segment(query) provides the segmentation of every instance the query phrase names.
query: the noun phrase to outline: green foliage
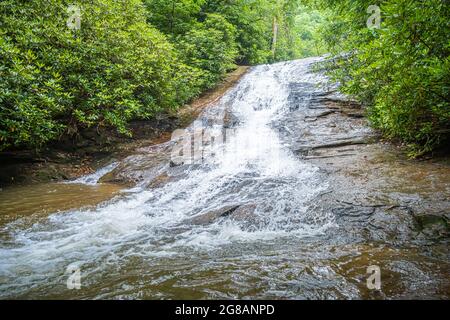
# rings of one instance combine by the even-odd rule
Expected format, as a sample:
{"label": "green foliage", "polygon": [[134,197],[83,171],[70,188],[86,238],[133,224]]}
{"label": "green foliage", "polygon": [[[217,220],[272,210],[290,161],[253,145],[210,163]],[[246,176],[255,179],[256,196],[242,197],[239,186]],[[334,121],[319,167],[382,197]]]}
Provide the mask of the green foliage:
{"label": "green foliage", "polygon": [[326,24],[325,14],[317,10],[312,9],[305,6],[300,6],[298,14],[295,17],[295,21],[293,24],[293,31],[294,37],[291,46],[294,50],[293,55],[295,57],[304,57],[319,56],[327,53],[327,49],[323,37],[321,30]]}
{"label": "green foliage", "polygon": [[117,127],[120,132],[126,133],[126,122],[133,118],[150,116],[162,108],[176,106],[178,85],[172,77],[173,70],[177,69],[175,52],[162,34],[145,22],[145,10],[140,1],[136,0],[125,1],[99,0],[84,3],[82,7],[82,29],[72,31],[66,26],[68,1],[46,0],[26,1],[8,0],[0,3],[1,26],[0,37],[0,89],[1,105],[0,136],[2,148],[14,146],[40,146],[64,133],[77,131],[80,126],[108,125]]}
{"label": "green foliage", "polygon": [[444,0],[415,1],[409,0],[392,0],[378,1],[382,16],[381,29],[368,29],[365,24],[370,15],[366,9],[374,2],[369,0],[343,1],[324,0],[320,2],[332,11],[325,35],[326,40],[336,55],[347,52],[338,59],[332,75],[336,80],[341,82],[344,91],[355,96],[369,107],[370,118],[374,126],[382,131],[388,138],[398,138],[410,146],[411,156],[419,156],[449,142],[450,124],[450,110],[449,101],[450,63],[449,58],[450,44],[448,36],[450,32],[448,21],[450,14],[450,5]]}
{"label": "green foliage", "polygon": [[202,8],[206,0],[143,0],[148,10],[148,20],[152,25],[156,26],[159,30],[168,35],[178,35],[183,34],[190,30],[196,24]]}
{"label": "green foliage", "polygon": [[[294,29],[296,22],[296,17],[299,12],[299,0],[236,0],[232,1],[214,0],[144,0],[149,10],[149,22],[155,25],[169,36],[178,40],[177,36],[184,35],[194,29],[201,28],[201,24],[205,22],[211,13],[221,17],[236,28],[236,44],[238,52],[237,62],[247,64],[259,64],[297,58],[300,52],[294,47],[298,44],[296,33]],[[274,56],[272,50],[274,20],[278,26],[278,39]]]}
{"label": "green foliage", "polygon": [[274,5],[275,1],[259,0],[235,1],[207,0],[204,6],[204,12],[217,12],[223,16],[235,26],[237,30],[237,42],[239,53],[239,59],[241,63],[258,64],[269,62],[271,57],[272,26],[276,11]]}
{"label": "green foliage", "polygon": [[220,15],[214,14],[209,14],[203,23],[199,23],[183,36],[178,36],[177,40],[179,51],[185,63],[190,66],[194,67],[198,70],[202,70],[203,74],[199,80],[202,88],[209,88],[213,86],[224,76],[226,72],[235,67],[235,60],[237,56],[237,49],[235,39],[236,28]]}
{"label": "green foliage", "polygon": [[[148,118],[162,111],[180,106],[217,84],[236,63],[256,64],[291,59],[320,52],[317,42],[317,26],[321,21],[315,12],[311,17],[299,5],[299,0],[101,0],[82,1],[55,0],[5,0],[0,2],[0,151],[12,148],[38,148],[64,135],[75,135],[86,127],[115,127],[121,134],[128,134],[127,124],[131,119]],[[71,30],[67,25],[70,14],[66,9],[73,4],[81,8],[81,30]]]}

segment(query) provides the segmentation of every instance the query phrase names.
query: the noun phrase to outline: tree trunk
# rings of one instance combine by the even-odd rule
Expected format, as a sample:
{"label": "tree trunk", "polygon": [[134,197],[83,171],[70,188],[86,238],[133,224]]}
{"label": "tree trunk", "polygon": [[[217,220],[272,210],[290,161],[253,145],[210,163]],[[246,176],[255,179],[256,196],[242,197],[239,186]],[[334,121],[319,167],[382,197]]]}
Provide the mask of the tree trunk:
{"label": "tree trunk", "polygon": [[277,19],[278,18],[274,17],[273,26],[273,33],[272,50],[272,56],[274,60],[275,58],[276,50],[278,34],[278,24]]}

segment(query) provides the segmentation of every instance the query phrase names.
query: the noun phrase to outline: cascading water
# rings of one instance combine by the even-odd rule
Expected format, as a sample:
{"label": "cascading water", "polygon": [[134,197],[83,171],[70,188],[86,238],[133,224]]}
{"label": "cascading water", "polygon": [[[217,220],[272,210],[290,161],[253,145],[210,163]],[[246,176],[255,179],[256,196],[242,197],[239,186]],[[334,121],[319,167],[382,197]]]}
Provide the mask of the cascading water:
{"label": "cascading water", "polygon": [[114,162],[92,174],[85,176],[75,180],[66,183],[73,184],[79,184],[94,185],[98,184],[100,178],[101,178],[106,174],[110,172],[116,168],[118,164]]}
{"label": "cascading water", "polygon": [[[317,240],[329,229],[336,226],[332,212],[310,210],[311,202],[329,186],[319,169],[303,161],[291,151],[289,143],[281,138],[278,124],[288,118],[291,105],[289,98],[291,83],[301,84],[306,103],[312,94],[321,90],[314,85],[323,80],[320,75],[308,73],[309,65],[319,59],[307,59],[298,61],[255,67],[218,103],[209,107],[185,133],[189,136],[198,124],[211,132],[225,132],[225,114],[232,114],[234,122],[222,142],[209,147],[215,150],[196,164],[170,167],[167,160],[156,169],[152,168],[136,188],[92,209],[55,213],[28,228],[22,228],[13,222],[4,228],[12,240],[0,248],[0,297],[119,298],[186,298],[305,297],[304,288],[300,290],[295,283],[295,274],[303,274],[307,290],[309,281],[321,287],[308,292],[312,297],[358,297],[357,289],[334,273],[336,280],[331,280],[332,270],[319,262],[328,256],[326,245]],[[70,264],[80,267],[84,289],[72,291],[66,288],[67,268]],[[114,163],[101,172],[75,182],[95,184],[101,176],[115,168]],[[156,175],[164,172],[171,178],[158,187],[149,187]],[[304,267],[312,259],[316,261],[313,267]],[[161,147],[166,151],[171,142]],[[326,282],[316,282],[317,276]],[[320,289],[329,292],[322,295]]]}
{"label": "cascading water", "polygon": [[[319,218],[320,222],[306,221],[302,215],[306,210],[306,203],[327,186],[318,181],[315,167],[300,162],[281,142],[277,133],[271,126],[271,122],[288,109],[288,72],[292,72],[292,65],[257,66],[216,106],[204,113],[203,118],[226,109],[234,114],[239,123],[223,145],[216,147],[224,149],[220,156],[207,157],[199,166],[189,169],[185,177],[153,190],[144,190],[104,204],[93,210],[58,213],[26,230],[12,230],[16,246],[0,249],[0,275],[2,279],[1,294],[10,294],[20,289],[20,283],[37,285],[57,275],[70,264],[76,262],[87,264],[113,256],[125,259],[135,256],[181,255],[187,247],[196,250],[218,249],[222,245],[234,242],[247,242],[269,240],[277,237],[310,235],[323,229],[329,221],[326,217]],[[222,208],[228,205],[253,205],[252,221],[238,221],[230,219],[218,219],[207,225],[189,225],[188,219]],[[75,181],[92,183],[91,177]]]}

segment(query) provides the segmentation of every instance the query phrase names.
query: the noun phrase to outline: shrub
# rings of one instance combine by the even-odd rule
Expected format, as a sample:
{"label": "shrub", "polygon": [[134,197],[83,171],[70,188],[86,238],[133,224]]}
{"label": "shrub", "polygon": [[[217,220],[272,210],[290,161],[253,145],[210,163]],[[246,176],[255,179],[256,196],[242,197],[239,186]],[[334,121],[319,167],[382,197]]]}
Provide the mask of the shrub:
{"label": "shrub", "polygon": [[177,57],[172,47],[161,33],[146,23],[146,11],[139,0],[120,1],[108,0],[96,0],[83,3],[81,7],[82,19],[80,30],[70,30],[66,25],[69,16],[67,10],[70,1],[50,0],[8,0],[0,2],[0,131],[1,149],[12,147],[37,147],[65,133],[76,133],[80,127],[99,126],[113,126],[123,133],[127,133],[126,122],[133,118],[145,118],[164,108],[174,107],[180,98],[178,93],[180,89],[172,70],[183,68],[176,65]]}
{"label": "shrub", "polygon": [[448,21],[450,6],[447,1],[441,0],[416,1],[404,0],[385,0],[380,3],[382,16],[381,29],[368,29],[365,24],[369,15],[366,11],[372,1],[365,0],[345,1],[324,0],[323,3],[330,5],[332,14],[326,37],[335,55],[346,51],[345,59],[339,59],[338,68],[330,73],[341,84],[342,90],[354,96],[369,107],[370,118],[374,126],[382,131],[387,137],[399,139],[410,146],[410,156],[419,156],[440,147],[446,146],[450,139],[450,107],[449,103],[450,65],[449,55],[450,47],[448,36],[450,32]]}

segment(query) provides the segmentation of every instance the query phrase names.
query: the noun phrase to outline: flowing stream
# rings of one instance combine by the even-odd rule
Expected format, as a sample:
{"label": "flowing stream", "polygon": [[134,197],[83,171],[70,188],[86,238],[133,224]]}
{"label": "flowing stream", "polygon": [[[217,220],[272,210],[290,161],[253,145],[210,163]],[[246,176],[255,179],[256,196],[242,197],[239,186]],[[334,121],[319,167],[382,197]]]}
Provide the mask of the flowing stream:
{"label": "flowing stream", "polygon": [[[189,136],[199,127],[224,138],[204,147],[210,151],[198,161],[177,166],[170,164],[171,152],[177,141],[150,147],[120,163],[113,163],[96,174],[71,182],[91,188],[86,193],[95,193],[99,179],[106,174],[138,177],[136,187],[123,190],[111,199],[94,206],[36,216],[26,216],[4,225],[0,234],[0,297],[5,298],[186,299],[219,298],[308,298],[329,299],[427,297],[449,297],[447,240],[428,241],[426,248],[407,232],[400,242],[383,235],[379,238],[362,235],[366,230],[360,225],[342,222],[343,215],[331,207],[321,206],[322,196],[341,186],[316,163],[301,158],[295,148],[309,139],[306,131],[293,122],[293,112],[304,112],[312,99],[326,92],[326,80],[322,75],[310,72],[311,64],[321,59],[314,58],[290,62],[255,67],[217,103],[210,106],[183,134]],[[366,268],[372,264],[381,265],[386,271],[385,285],[381,292],[372,292],[366,286]],[[68,269],[80,269],[81,290],[71,290],[67,288]],[[352,128],[358,135],[370,135],[370,129],[366,125]],[[445,202],[448,195],[448,185],[446,179],[442,184]],[[396,224],[409,226],[410,221],[399,218]],[[361,216],[367,216],[367,210],[360,208]],[[350,233],[341,225],[353,226]]]}

